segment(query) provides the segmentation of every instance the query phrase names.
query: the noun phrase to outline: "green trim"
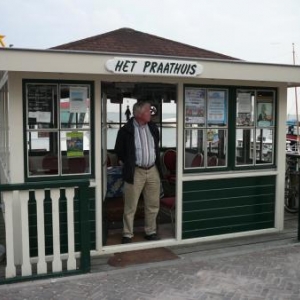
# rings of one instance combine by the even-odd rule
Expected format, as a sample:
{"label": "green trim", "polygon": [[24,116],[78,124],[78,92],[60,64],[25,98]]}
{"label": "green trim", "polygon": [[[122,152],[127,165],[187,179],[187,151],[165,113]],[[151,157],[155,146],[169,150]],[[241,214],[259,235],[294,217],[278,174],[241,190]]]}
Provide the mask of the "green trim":
{"label": "green trim", "polygon": [[1,184],[0,187],[0,192],[6,191],[23,190],[29,190],[44,189],[51,188],[72,187],[76,186],[81,187],[88,187],[90,183],[89,182],[88,180],[77,179],[77,180],[68,181],[66,180],[52,181],[48,181],[29,183],[8,184]]}
{"label": "green trim", "polygon": [[[82,178],[95,178],[95,143],[94,139],[95,133],[95,118],[94,105],[95,101],[94,97],[95,93],[95,82],[86,80],[69,80],[29,79],[22,79],[22,84],[23,122],[23,139],[24,167],[24,177],[26,182],[32,182],[54,180],[66,180]],[[90,144],[91,146],[90,151],[90,155],[91,159],[90,166],[91,174],[67,175],[50,176],[44,175],[33,177],[27,177],[28,171],[27,146],[27,131],[26,122],[27,124],[26,115],[26,109],[27,105],[26,100],[26,84],[35,84],[33,83],[42,84],[50,84],[57,85],[57,91],[59,91],[59,86],[65,84],[73,84],[90,85],[90,137],[91,135]],[[56,102],[55,112],[57,115],[58,98]],[[60,133],[59,123],[57,132]]]}
{"label": "green trim", "polygon": [[80,270],[82,269],[78,269],[78,270],[67,271],[57,272],[49,274],[45,274],[26,276],[18,276],[13,278],[1,279],[0,280],[0,285],[6,284],[10,284],[35,280],[40,280],[44,279],[60,277],[69,276],[79,275],[87,272]]}
{"label": "green trim", "polygon": [[[183,172],[185,174],[197,174],[204,173],[233,171],[252,170],[258,170],[265,169],[276,168],[276,163],[275,159],[277,150],[276,146],[278,122],[277,118],[278,94],[278,89],[275,87],[246,86],[218,85],[210,85],[188,84],[183,84],[183,107],[185,107],[185,89],[189,87],[196,88],[213,89],[211,88],[220,89],[224,89],[228,90],[228,118],[227,135],[228,133],[227,142],[228,140],[227,149],[227,167],[205,168],[184,169]],[[238,89],[256,90],[269,91],[273,91],[275,96],[275,118],[276,122],[273,128],[274,132],[274,144],[273,142],[274,150],[274,164],[247,166],[235,166],[236,123],[236,94]],[[184,162],[185,146],[183,142],[183,156],[182,158]],[[183,108],[183,119],[184,121],[185,112]],[[186,126],[184,122],[183,127]]]}

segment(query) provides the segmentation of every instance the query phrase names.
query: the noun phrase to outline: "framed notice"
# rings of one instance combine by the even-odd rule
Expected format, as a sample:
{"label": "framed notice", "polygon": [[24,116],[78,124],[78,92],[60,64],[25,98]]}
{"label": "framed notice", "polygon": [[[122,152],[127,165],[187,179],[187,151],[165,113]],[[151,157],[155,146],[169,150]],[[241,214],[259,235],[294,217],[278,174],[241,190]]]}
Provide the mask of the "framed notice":
{"label": "framed notice", "polygon": [[226,114],[227,108],[226,97],[226,92],[224,91],[213,90],[209,90],[207,96],[207,121],[208,125],[226,125],[227,121],[227,112]]}
{"label": "framed notice", "polygon": [[185,91],[185,123],[190,124],[205,124],[205,91],[204,89],[194,88],[186,88]]}
{"label": "framed notice", "polygon": [[52,117],[53,119],[54,106],[56,86],[38,85],[27,85],[27,96],[28,118],[28,124],[33,125],[42,123],[43,124],[49,124],[53,122]]}
{"label": "framed notice", "polygon": [[87,87],[71,87],[70,90],[70,112],[73,113],[85,113],[87,108]]}
{"label": "framed notice", "polygon": [[71,158],[74,157],[82,157],[84,156],[83,147],[83,132],[69,132],[66,134],[67,140],[66,138],[67,146],[67,157]]}
{"label": "framed notice", "polygon": [[270,101],[266,100],[261,101],[261,100],[257,102],[257,126],[261,127],[265,127],[272,126],[273,124],[273,102],[271,99]]}

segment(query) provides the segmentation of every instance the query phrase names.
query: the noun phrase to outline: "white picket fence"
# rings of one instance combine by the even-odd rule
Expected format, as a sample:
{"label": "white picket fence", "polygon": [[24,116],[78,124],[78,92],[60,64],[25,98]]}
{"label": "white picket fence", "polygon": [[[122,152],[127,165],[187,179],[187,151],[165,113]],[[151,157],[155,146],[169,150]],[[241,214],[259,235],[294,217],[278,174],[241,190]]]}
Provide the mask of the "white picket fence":
{"label": "white picket fence", "polygon": [[[5,234],[6,238],[6,261],[5,278],[7,279],[19,276],[24,277],[49,274],[48,266],[49,262],[52,264],[51,273],[63,272],[63,260],[66,260],[66,271],[73,271],[78,269],[76,257],[81,253],[75,253],[75,239],[74,216],[74,198],[76,186],[68,187],[38,189],[34,190],[36,204],[37,226],[37,257],[30,257],[28,202],[30,198],[29,192],[33,190],[3,190],[0,186],[4,208]],[[67,230],[68,252],[61,255],[60,246],[60,224],[59,220],[60,214],[59,207],[60,189],[65,189],[65,196],[67,200]],[[45,227],[44,212],[45,190],[49,190],[52,207],[52,223],[53,249],[53,255],[46,255],[45,242]],[[33,266],[36,265],[35,272],[33,275]],[[19,268],[21,274],[18,274],[17,268]]]}

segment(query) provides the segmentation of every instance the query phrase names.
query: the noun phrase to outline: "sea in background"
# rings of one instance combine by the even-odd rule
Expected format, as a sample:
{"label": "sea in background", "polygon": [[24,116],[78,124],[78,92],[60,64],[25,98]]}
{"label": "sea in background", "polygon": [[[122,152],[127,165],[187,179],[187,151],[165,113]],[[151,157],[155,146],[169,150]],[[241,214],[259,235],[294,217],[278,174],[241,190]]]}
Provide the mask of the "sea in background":
{"label": "sea in background", "polygon": [[[161,131],[162,139],[162,147],[176,147],[176,127],[169,127],[169,124],[168,127],[162,127],[162,133]],[[119,129],[117,126],[113,125],[107,129],[107,149],[114,149],[117,135]],[[108,123],[113,122],[119,122],[119,113],[117,112],[107,112],[107,121]],[[162,116],[162,120],[169,121],[169,119],[174,119],[176,123],[176,113],[163,113]],[[122,122],[126,123],[126,119],[125,115],[123,116],[122,117]]]}

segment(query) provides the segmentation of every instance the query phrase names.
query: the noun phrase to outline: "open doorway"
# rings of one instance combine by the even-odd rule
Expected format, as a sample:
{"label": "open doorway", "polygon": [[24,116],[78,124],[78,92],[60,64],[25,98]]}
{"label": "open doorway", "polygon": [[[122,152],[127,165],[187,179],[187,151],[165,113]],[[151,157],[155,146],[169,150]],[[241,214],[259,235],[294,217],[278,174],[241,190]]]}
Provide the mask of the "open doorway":
{"label": "open doorway", "polygon": [[[119,162],[116,154],[114,150],[117,136],[119,129],[127,123],[128,119],[133,118],[133,105],[137,102],[142,100],[151,103],[151,120],[155,123],[159,130],[160,134],[160,140],[159,144],[161,165],[163,174],[160,197],[160,209],[157,218],[157,233],[160,239],[165,239],[174,238],[175,232],[176,172],[177,150],[177,86],[172,84],[148,83],[110,82],[102,82],[102,115],[104,116],[102,132],[103,140],[102,138],[103,188],[104,192],[103,197],[103,225],[103,245],[115,245],[120,244],[122,239],[123,225],[124,200],[123,191],[122,167]],[[144,201],[141,195],[136,211],[134,221],[134,236],[132,239],[132,243],[145,242],[144,235]]]}

